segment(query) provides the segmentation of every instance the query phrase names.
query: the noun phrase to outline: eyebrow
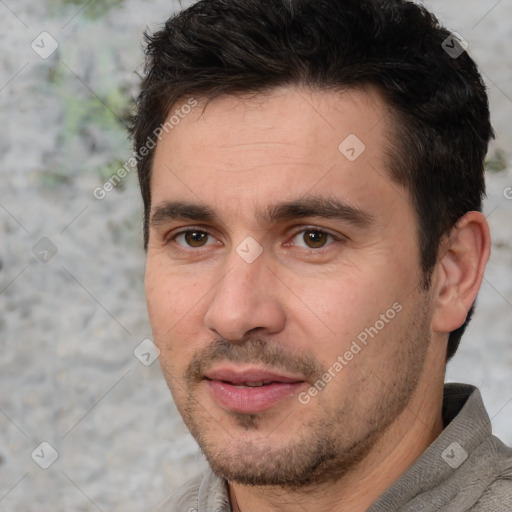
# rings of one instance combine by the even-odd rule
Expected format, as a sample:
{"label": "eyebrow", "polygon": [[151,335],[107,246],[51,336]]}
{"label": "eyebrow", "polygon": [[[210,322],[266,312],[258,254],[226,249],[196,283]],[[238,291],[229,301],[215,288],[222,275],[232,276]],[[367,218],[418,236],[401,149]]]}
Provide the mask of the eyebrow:
{"label": "eyebrow", "polygon": [[[256,212],[256,218],[261,225],[270,225],[292,220],[310,217],[317,217],[342,221],[361,228],[367,228],[374,223],[374,217],[368,212],[353,206],[335,197],[309,196],[285,202],[270,204],[262,210]],[[150,226],[157,226],[163,223],[175,220],[191,220],[197,222],[224,224],[215,210],[208,206],[184,201],[164,201],[155,207],[150,219]]]}

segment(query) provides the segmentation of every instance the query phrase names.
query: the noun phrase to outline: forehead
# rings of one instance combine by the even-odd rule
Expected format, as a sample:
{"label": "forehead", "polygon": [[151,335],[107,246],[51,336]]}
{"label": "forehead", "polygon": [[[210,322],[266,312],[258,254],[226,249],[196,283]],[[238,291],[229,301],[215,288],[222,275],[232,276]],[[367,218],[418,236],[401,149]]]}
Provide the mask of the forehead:
{"label": "forehead", "polygon": [[[368,86],[360,89],[351,89],[341,92],[295,87],[283,87],[253,95],[224,95],[211,100],[182,97],[173,107],[167,119],[169,141],[172,137],[182,147],[184,137],[197,136],[202,138],[194,142],[206,148],[214,145],[218,152],[236,145],[240,152],[258,144],[296,144],[295,154],[299,156],[311,155],[321,148],[329,148],[331,156],[337,156],[337,152],[331,152],[346,135],[355,134],[372,144],[375,138],[383,134],[391,121],[387,106],[376,88]],[[195,106],[188,108],[192,102]],[[159,144],[160,148],[166,144]]]}
{"label": "forehead", "polygon": [[[313,91],[299,88],[284,88],[252,97],[224,96],[207,103],[198,99],[195,107],[174,121],[172,130],[164,134],[157,146],[152,170],[151,191],[153,209],[163,201],[187,199],[238,214],[257,205],[263,207],[266,202],[275,204],[277,199],[291,201],[314,192],[314,196],[334,194],[353,206],[371,204],[373,193],[382,203],[385,198],[404,201],[406,195],[390,179],[386,154],[391,121],[386,105],[377,92],[371,89],[340,92]],[[179,101],[170,115],[181,111]],[[185,97],[183,105],[190,100]]]}

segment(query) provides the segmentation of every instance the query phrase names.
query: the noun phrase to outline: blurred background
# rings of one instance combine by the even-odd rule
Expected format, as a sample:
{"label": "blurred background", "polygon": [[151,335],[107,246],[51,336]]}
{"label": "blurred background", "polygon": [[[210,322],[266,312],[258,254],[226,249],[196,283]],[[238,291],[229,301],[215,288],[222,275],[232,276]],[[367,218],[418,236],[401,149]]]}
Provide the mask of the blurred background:
{"label": "blurred background", "polygon": [[[151,331],[147,318],[143,286],[144,260],[141,232],[142,207],[134,169],[127,167],[126,177],[112,190],[102,185],[131,158],[131,147],[125,127],[140,82],[143,30],[154,31],[174,12],[194,2],[114,0],[0,0],[0,264],[0,511],[124,511],[152,511],[205,463],[180,419],[150,348]],[[493,232],[493,252],[480,295],[477,311],[455,359],[448,365],[447,380],[471,383],[480,388],[497,436],[512,446],[512,176],[511,159],[512,127],[512,0],[432,0],[422,2],[434,11],[448,28],[459,33],[467,42],[488,86],[497,138],[489,153],[487,165],[488,198],[484,208]]]}

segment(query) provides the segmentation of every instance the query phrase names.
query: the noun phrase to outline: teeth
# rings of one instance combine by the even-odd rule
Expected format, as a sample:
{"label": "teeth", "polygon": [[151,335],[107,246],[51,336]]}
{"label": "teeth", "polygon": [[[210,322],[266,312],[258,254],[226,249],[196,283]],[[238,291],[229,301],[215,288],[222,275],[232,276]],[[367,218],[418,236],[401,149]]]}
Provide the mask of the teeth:
{"label": "teeth", "polygon": [[234,384],[236,387],[245,388],[261,387],[265,385],[270,383],[271,382],[258,381],[256,382],[246,382],[242,384]]}

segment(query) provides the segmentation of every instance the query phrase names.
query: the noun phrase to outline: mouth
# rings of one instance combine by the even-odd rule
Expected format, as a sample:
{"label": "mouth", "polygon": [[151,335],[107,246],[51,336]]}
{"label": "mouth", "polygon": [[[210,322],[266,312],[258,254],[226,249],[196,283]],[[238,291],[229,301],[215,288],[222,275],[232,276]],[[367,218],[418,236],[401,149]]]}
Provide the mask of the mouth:
{"label": "mouth", "polygon": [[262,412],[274,406],[285,399],[296,395],[304,387],[308,385],[304,379],[298,376],[287,375],[256,368],[247,368],[243,370],[225,366],[213,370],[206,373],[204,380],[214,400],[222,407],[230,411],[248,414]]}

